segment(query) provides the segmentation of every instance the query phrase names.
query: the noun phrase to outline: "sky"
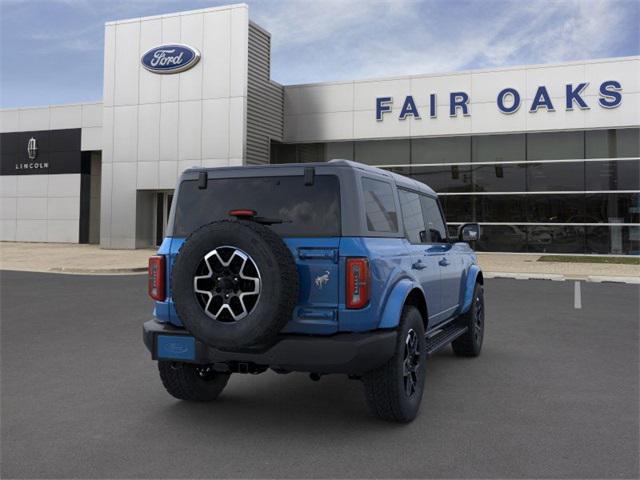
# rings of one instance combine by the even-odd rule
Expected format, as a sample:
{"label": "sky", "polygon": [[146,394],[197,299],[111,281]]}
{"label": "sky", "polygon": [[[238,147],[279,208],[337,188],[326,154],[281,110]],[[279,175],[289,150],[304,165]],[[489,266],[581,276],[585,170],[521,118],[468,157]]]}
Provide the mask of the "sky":
{"label": "sky", "polygon": [[[640,54],[640,0],[507,0],[248,0],[250,18],[272,34],[272,78],[283,85],[413,74],[442,73],[481,68],[550,63]],[[170,0],[0,0],[0,107],[32,106],[102,100],[104,23],[108,21],[204,8],[238,2],[228,1]]]}

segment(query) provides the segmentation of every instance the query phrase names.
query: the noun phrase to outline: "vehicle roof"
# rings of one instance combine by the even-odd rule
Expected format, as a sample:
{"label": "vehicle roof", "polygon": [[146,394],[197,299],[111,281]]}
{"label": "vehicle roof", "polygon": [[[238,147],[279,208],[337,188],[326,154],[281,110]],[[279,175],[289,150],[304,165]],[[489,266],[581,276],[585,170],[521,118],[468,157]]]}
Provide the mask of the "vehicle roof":
{"label": "vehicle roof", "polygon": [[416,190],[435,196],[437,195],[433,189],[423,183],[397,173],[372,166],[349,160],[341,159],[334,159],[327,162],[295,163],[259,165],[232,166],[228,167],[194,167],[185,171],[184,173],[200,171],[214,172],[219,175],[228,172],[241,171],[245,174],[252,170],[259,171],[263,174],[266,174],[265,170],[272,171],[281,169],[304,168],[313,167],[319,170],[332,170],[336,168],[345,168],[356,169],[378,175],[384,176],[393,180],[397,185]]}

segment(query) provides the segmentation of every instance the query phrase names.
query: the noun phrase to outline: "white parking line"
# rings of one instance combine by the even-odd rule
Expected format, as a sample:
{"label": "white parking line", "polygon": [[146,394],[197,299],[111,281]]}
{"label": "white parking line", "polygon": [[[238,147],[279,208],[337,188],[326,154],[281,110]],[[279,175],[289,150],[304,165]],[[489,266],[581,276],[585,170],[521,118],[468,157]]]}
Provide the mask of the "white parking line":
{"label": "white parking line", "polygon": [[574,308],[576,309],[580,309],[582,308],[581,295],[581,282],[579,281],[575,281],[574,286]]}

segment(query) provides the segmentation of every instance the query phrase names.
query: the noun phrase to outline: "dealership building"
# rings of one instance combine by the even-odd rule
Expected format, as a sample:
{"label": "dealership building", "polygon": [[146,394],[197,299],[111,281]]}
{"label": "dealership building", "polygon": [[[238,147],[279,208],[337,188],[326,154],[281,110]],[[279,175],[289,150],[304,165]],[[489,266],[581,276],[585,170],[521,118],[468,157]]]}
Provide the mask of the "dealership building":
{"label": "dealership building", "polygon": [[427,183],[438,192],[450,226],[476,221],[483,231],[476,248],[487,251],[622,254],[640,254],[640,57],[611,58],[549,65],[536,65],[430,75],[421,71],[409,76],[283,86],[270,79],[270,34],[250,20],[248,6],[237,5],[106,23],[105,27],[103,102],[0,110],[0,234],[3,241],[98,243],[104,248],[129,249],[154,246],[162,239],[172,195],[180,173],[187,168],[326,161],[334,158],[349,159],[399,172]]}

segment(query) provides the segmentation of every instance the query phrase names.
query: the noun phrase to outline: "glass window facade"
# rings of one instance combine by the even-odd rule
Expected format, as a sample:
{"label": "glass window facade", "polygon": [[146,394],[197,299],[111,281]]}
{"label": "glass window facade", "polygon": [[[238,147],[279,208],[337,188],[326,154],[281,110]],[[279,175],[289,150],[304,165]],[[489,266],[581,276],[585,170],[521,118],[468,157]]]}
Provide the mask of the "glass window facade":
{"label": "glass window facade", "polygon": [[640,143],[640,129],[609,129],[603,130],[585,131],[585,158],[621,158],[638,157],[638,151]]}
{"label": "glass window facade", "polygon": [[[474,204],[475,216],[471,217],[471,221],[482,222],[522,222],[523,213],[526,213],[526,196],[521,194],[519,195],[485,195],[471,197]],[[445,215],[451,223],[456,221],[452,216],[449,220],[449,216],[445,209]]]}
{"label": "glass window facade", "polygon": [[561,194],[525,195],[525,205],[527,221],[533,223],[584,223],[585,203],[584,193],[567,195]]}
{"label": "glass window facade", "polygon": [[625,254],[640,255],[640,226],[622,226],[607,226],[603,227],[593,226],[586,227],[585,235],[587,252],[601,254]]}
{"label": "glass window facade", "polygon": [[640,223],[640,193],[618,193],[596,194],[590,193],[586,195],[586,216],[592,223]]}
{"label": "glass window facade", "polygon": [[441,196],[440,199],[445,212],[445,216],[449,222],[453,221],[462,223],[471,222],[478,217],[477,212],[477,207],[474,196],[466,195],[456,196],[452,195],[450,196]]}
{"label": "glass window facade", "polygon": [[481,228],[481,235],[475,246],[477,250],[482,251],[509,252],[527,252],[528,243],[527,240],[527,227],[519,225],[483,225]]}
{"label": "glass window facade", "polygon": [[516,161],[521,161],[526,159],[526,134],[510,134],[508,135],[488,135],[473,137],[472,162],[493,162]]}
{"label": "glass window facade", "polygon": [[481,237],[477,244],[478,250],[525,252],[640,254],[640,128],[622,128],[597,130],[368,141],[341,142],[322,144],[277,145],[272,151],[272,163],[325,161],[335,158],[345,158],[372,165],[394,165],[389,170],[411,177],[428,185],[438,193],[447,219],[452,225],[473,221],[481,223]]}
{"label": "glass window facade", "polygon": [[534,191],[538,192],[551,191],[584,191],[585,183],[585,162],[569,162],[565,163],[531,163],[527,164],[527,191]]}
{"label": "glass window facade", "polygon": [[584,132],[580,131],[574,131],[570,132],[551,132],[526,134],[526,138],[527,146],[526,150],[527,154],[527,160],[547,160],[570,159],[583,159],[585,148]]}
{"label": "glass window facade", "polygon": [[387,140],[383,142],[375,141],[366,141],[356,142],[354,148],[354,160],[357,158],[366,158],[369,165],[409,165],[411,161],[410,152],[411,146],[409,140]]}
{"label": "glass window facade", "polygon": [[496,163],[473,166],[473,172],[472,179],[474,192],[522,192],[526,190],[527,178],[527,166],[524,164],[505,164]]}
{"label": "glass window facade", "polygon": [[341,159],[352,160],[355,158],[354,153],[354,142],[336,142],[332,143],[327,143],[325,146],[325,158],[322,160],[327,161],[333,159]]}
{"label": "glass window facade", "polygon": [[445,137],[441,138],[411,139],[411,163],[416,164],[452,163],[461,162],[469,162],[471,159],[471,137]]}
{"label": "glass window facade", "polygon": [[585,162],[585,188],[589,191],[612,190],[637,190],[640,183],[640,160],[614,160],[612,161],[597,161]]}
{"label": "glass window facade", "polygon": [[472,192],[472,184],[471,167],[463,165],[440,165],[442,166],[416,167],[412,167],[411,172],[411,176],[417,180],[428,185],[437,192]]}

